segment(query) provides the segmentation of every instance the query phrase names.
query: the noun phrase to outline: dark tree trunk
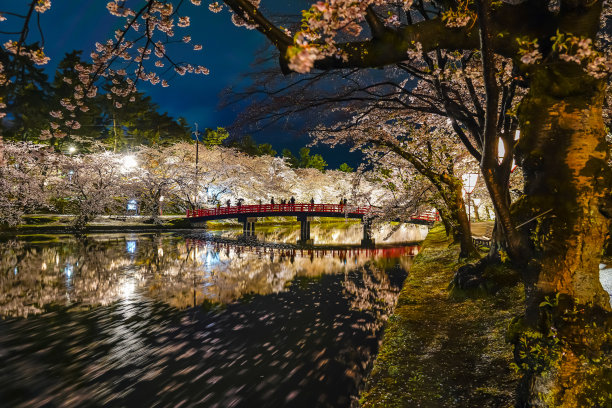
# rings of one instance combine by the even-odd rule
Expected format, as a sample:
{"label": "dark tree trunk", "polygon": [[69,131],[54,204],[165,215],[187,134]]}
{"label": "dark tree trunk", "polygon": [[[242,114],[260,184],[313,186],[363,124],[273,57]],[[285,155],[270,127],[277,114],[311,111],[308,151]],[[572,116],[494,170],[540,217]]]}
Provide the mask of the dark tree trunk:
{"label": "dark tree trunk", "polygon": [[445,208],[439,208],[438,211],[442,222],[444,226],[446,235],[448,237],[452,235],[450,234],[454,234],[454,230],[448,210]]}
{"label": "dark tree trunk", "polygon": [[612,347],[610,301],[599,280],[599,265],[610,223],[603,210],[610,207],[612,176],[608,163],[609,147],[606,141],[602,110],[605,82],[588,76],[579,65],[562,63],[544,65],[532,74],[532,85],[519,110],[522,132],[518,147],[525,177],[525,194],[512,211],[521,222],[541,215],[520,229],[529,240],[533,251],[525,270],[527,311],[525,325],[544,335],[530,338],[550,354],[543,367],[527,370],[522,380],[521,406],[609,406],[612,402],[609,391],[612,386],[609,368],[612,358],[608,350]]}
{"label": "dark tree trunk", "polygon": [[559,293],[610,311],[609,297],[600,284],[598,267],[610,222],[600,210],[609,205],[612,179],[608,161],[609,147],[606,141],[602,112],[605,81],[591,78],[576,64],[559,64],[553,67],[544,67],[535,72],[531,89],[520,108],[522,136],[519,142],[519,150],[525,178],[525,198],[517,207],[516,216],[525,220],[548,211],[551,212],[524,226],[525,234],[534,237],[532,242],[538,267],[530,269],[529,283],[533,286],[532,300],[538,304],[542,296]]}
{"label": "dark tree trunk", "polygon": [[472,256],[478,257],[478,252],[472,241],[470,225],[462,195],[462,186],[458,179],[456,183],[448,185],[449,194],[447,205],[449,208],[453,217],[457,222],[456,232],[457,232],[460,245],[460,257],[465,258]]}

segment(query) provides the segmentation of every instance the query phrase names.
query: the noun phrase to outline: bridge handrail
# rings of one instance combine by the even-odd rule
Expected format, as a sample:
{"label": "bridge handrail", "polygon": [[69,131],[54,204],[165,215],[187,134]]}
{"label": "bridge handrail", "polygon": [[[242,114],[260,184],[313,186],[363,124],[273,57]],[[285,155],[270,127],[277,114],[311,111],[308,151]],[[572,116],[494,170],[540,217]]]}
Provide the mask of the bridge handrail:
{"label": "bridge handrail", "polygon": [[[292,212],[309,213],[334,213],[367,214],[372,214],[383,213],[379,209],[369,206],[354,206],[338,204],[311,204],[298,203],[294,204],[272,204],[250,205],[232,206],[203,209],[187,210],[186,217],[191,218],[222,215],[245,215],[257,213]],[[439,214],[432,212],[426,212],[419,214],[414,214],[410,219],[432,222],[439,221]]]}

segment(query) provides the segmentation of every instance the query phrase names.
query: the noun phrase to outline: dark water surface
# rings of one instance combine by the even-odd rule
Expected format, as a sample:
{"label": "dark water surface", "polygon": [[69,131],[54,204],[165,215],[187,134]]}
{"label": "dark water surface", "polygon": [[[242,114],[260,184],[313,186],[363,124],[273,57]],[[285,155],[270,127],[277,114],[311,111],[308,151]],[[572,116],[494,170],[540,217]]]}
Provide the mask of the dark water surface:
{"label": "dark water surface", "polygon": [[[374,357],[385,320],[391,312],[406,273],[418,248],[398,245],[376,250],[342,249],[310,250],[213,241],[233,234],[219,231],[212,242],[210,236],[184,238],[174,234],[106,234],[79,239],[69,236],[27,237],[5,240],[0,247],[0,406],[13,407],[155,407],[350,407]],[[283,242],[283,236],[295,232],[278,230],[266,236]],[[331,231],[337,241],[347,230]]]}

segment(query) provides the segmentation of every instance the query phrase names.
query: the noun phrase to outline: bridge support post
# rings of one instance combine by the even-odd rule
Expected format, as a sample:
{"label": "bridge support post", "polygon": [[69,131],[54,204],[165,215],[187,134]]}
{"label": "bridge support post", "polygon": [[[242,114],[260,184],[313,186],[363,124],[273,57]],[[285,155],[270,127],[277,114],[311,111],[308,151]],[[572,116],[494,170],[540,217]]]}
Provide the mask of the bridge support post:
{"label": "bridge support post", "polygon": [[298,245],[312,245],[313,241],[310,236],[310,224],[312,220],[312,217],[302,216],[298,216],[297,218],[300,223],[300,238],[297,242]]}
{"label": "bridge support post", "polygon": [[241,222],[243,225],[243,234],[245,237],[250,236],[254,236],[255,234],[255,224],[258,218],[254,217],[239,217],[237,222]]}
{"label": "bridge support post", "polygon": [[364,247],[370,247],[370,248],[375,246],[375,241],[372,237],[372,229],[371,220],[369,219],[364,218],[362,221],[363,233],[363,237],[361,242],[361,246]]}

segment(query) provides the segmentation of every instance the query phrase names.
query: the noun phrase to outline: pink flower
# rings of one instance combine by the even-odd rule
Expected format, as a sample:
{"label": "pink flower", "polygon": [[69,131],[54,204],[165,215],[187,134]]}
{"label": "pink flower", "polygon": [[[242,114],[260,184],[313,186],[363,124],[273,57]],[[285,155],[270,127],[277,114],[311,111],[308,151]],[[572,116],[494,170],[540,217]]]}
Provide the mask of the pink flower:
{"label": "pink flower", "polygon": [[187,16],[182,16],[184,17],[179,17],[177,25],[180,27],[188,27],[190,24],[190,18]]}

